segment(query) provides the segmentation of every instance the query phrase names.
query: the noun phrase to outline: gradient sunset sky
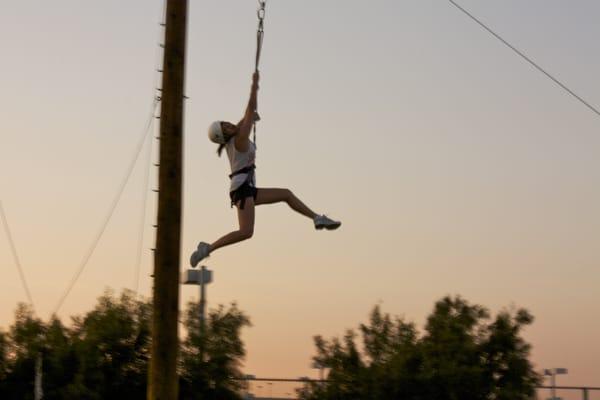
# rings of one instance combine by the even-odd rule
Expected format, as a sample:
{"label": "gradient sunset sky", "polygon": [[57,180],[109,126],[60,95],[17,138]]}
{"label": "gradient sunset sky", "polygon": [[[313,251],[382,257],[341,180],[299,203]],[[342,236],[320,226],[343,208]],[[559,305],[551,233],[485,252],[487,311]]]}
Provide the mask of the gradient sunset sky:
{"label": "gradient sunset sky", "polygon": [[[458,294],[495,312],[512,305],[530,309],[537,321],[524,334],[533,346],[533,360],[538,368],[565,367],[571,371],[559,383],[600,386],[600,288],[600,119],[446,1],[271,0],[268,5],[261,73],[257,169],[258,186],[288,187],[313,208],[344,221],[337,232],[315,232],[311,223],[281,205],[258,208],[254,239],[214,253],[206,264],[214,270],[215,282],[208,288],[209,306],[236,300],[255,325],[243,333],[248,350],[245,371],[258,376],[318,376],[310,367],[313,334],[338,335],[364,321],[374,304],[422,326],[435,301],[448,294]],[[0,5],[3,71],[0,77],[0,194],[39,316],[48,318],[98,231],[137,145],[154,94],[162,1],[19,0]],[[215,119],[239,120],[247,101],[255,52],[256,2],[251,0],[190,1],[188,47],[182,269],[198,240],[210,241],[234,228],[238,218],[228,203],[228,166],[206,137],[206,126]],[[596,107],[600,105],[600,24],[600,2],[590,0],[464,1],[459,2]],[[143,211],[145,172],[156,159],[156,141],[148,141],[114,215],[88,265],[58,314],[64,319],[89,310],[105,288],[134,288],[137,243]],[[7,329],[18,302],[26,300],[4,231],[0,232],[0,327]],[[150,297],[155,207],[156,170],[151,171],[139,292]],[[197,297],[197,288],[181,287],[181,304]]]}

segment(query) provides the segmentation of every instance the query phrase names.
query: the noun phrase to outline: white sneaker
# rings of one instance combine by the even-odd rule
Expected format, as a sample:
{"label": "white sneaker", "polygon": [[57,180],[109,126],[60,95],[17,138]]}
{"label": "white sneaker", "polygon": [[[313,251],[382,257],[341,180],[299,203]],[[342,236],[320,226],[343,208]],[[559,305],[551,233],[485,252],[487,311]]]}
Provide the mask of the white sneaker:
{"label": "white sneaker", "polygon": [[340,227],[341,226],[341,222],[339,221],[335,221],[331,219],[324,215],[319,215],[314,218],[315,229],[320,230],[325,229],[330,230],[334,230]]}
{"label": "white sneaker", "polygon": [[192,267],[196,267],[200,261],[208,257],[210,252],[210,246],[209,244],[204,242],[200,242],[197,247],[197,248],[191,255],[190,259],[190,263]]}

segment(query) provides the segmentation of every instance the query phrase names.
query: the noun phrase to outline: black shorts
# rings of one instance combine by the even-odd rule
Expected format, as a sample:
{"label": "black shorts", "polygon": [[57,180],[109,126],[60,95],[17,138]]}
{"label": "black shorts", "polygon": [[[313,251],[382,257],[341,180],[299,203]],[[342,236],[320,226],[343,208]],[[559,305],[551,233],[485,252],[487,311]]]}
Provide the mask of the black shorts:
{"label": "black shorts", "polygon": [[256,187],[252,186],[247,182],[244,182],[240,187],[235,190],[230,192],[231,208],[239,202],[240,202],[239,208],[243,210],[245,205],[246,198],[251,197],[256,200],[258,190]]}

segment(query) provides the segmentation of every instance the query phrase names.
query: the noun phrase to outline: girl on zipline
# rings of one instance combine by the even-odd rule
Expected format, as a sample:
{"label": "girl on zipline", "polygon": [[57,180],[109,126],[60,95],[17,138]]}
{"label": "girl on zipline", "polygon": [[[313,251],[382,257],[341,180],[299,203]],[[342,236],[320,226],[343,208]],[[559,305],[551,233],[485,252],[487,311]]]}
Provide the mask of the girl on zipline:
{"label": "girl on zipline", "polygon": [[195,251],[191,254],[190,263],[193,267],[217,249],[248,239],[253,236],[255,220],[255,206],[259,205],[285,202],[295,211],[311,219],[318,230],[324,229],[333,230],[341,227],[341,222],[333,220],[324,215],[318,215],[309,208],[288,189],[274,188],[256,188],[255,165],[256,146],[250,139],[250,134],[253,126],[258,119],[257,108],[257,94],[259,87],[259,72],[254,72],[250,98],[243,118],[235,125],[229,122],[221,121],[212,122],[207,133],[211,141],[220,144],[217,153],[221,155],[224,148],[227,152],[232,172],[229,176],[231,180],[230,187],[231,206],[237,206],[239,229],[227,234],[211,244],[200,242]]}

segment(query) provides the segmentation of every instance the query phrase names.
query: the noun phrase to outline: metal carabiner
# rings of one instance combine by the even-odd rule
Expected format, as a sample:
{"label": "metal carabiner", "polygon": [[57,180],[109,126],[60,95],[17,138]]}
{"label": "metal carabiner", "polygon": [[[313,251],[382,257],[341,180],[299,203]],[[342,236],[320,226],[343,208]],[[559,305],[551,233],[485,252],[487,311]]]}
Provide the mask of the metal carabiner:
{"label": "metal carabiner", "polygon": [[266,4],[266,0],[258,0],[259,5],[259,9],[257,11],[257,15],[260,21],[264,20],[266,11],[265,12]]}

